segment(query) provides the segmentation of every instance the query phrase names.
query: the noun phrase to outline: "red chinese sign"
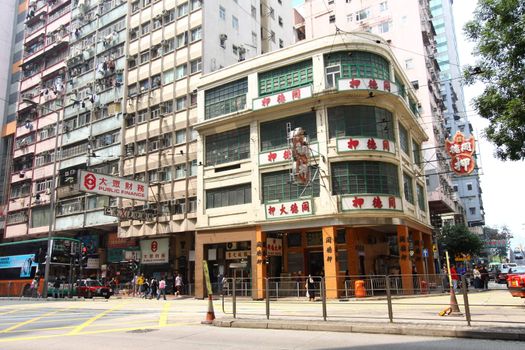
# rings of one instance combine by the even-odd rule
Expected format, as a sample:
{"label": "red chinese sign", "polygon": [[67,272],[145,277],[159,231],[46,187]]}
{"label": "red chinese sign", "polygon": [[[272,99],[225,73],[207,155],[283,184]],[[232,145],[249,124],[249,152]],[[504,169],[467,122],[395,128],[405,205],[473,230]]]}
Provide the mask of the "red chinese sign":
{"label": "red chinese sign", "polygon": [[375,210],[379,209],[396,210],[402,210],[401,198],[396,196],[385,196],[380,195],[376,196],[364,195],[363,196],[357,195],[352,196],[344,196],[342,199],[342,210]]}
{"label": "red chinese sign", "polygon": [[267,256],[281,256],[282,254],[282,239],[278,238],[267,238],[267,242],[266,246],[267,250]]}
{"label": "red chinese sign", "polygon": [[311,85],[297,88],[290,90],[285,91],[272,95],[265,96],[261,98],[254,99],[253,104],[253,109],[255,110],[274,106],[279,105],[297,100],[308,98],[312,96],[312,90]]}
{"label": "red chinese sign", "polygon": [[146,183],[124,178],[120,178],[83,170],[81,170],[80,173],[79,190],[84,192],[93,193],[115,197],[119,197],[145,201],[148,199],[148,186]]}
{"label": "red chinese sign", "polygon": [[312,211],[311,200],[299,200],[297,201],[268,204],[265,206],[266,214],[267,219],[273,219],[288,218],[296,216],[313,215]]}
{"label": "red chinese sign", "polygon": [[452,141],[446,140],[445,145],[447,152],[451,158],[450,164],[453,171],[458,175],[467,175],[471,173],[474,169],[475,165],[475,161],[473,155],[475,148],[475,141],[473,136],[467,139],[465,137],[460,131],[457,131]]}

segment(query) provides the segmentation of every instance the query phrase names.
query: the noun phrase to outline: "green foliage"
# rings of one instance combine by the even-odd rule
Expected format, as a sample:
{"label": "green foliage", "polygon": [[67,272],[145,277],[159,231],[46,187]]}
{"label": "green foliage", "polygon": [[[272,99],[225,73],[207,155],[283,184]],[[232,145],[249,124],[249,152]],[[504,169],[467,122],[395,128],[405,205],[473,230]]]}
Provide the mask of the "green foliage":
{"label": "green foliage", "polygon": [[496,228],[493,228],[486,226],[483,229],[483,240],[506,240],[506,244],[505,247],[493,248],[489,249],[492,256],[499,256],[500,261],[507,257],[507,253],[510,247],[510,239],[512,238],[512,234],[506,226],[503,226],[500,231]]}
{"label": "green foliage", "polygon": [[479,254],[483,248],[483,242],[479,236],[470,232],[466,226],[462,225],[448,225],[443,227],[438,237],[438,241],[444,249],[448,251],[450,256],[453,257],[457,255],[466,254],[473,256],[479,255]]}
{"label": "green foliage", "polygon": [[525,74],[525,2],[521,0],[479,0],[474,19],[466,24],[464,29],[468,38],[476,44],[474,54],[477,58],[476,67],[467,67],[465,74],[468,83],[481,82],[486,86],[484,92],[474,100],[474,106],[480,116],[489,120],[490,124],[484,131],[487,138],[496,145],[496,156],[502,160],[516,160],[525,159],[525,86],[524,82]]}

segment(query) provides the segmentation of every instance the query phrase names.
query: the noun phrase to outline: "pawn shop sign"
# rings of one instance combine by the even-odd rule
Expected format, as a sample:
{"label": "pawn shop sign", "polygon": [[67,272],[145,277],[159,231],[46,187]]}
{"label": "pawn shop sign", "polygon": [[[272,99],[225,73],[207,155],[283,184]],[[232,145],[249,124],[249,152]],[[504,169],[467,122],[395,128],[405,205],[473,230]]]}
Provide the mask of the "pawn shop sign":
{"label": "pawn shop sign", "polygon": [[446,140],[445,145],[447,152],[451,158],[450,162],[451,168],[457,175],[468,175],[474,170],[475,166],[475,162],[473,155],[475,148],[475,141],[473,136],[467,139],[465,138],[464,134],[459,131],[458,130],[454,136],[452,141]]}

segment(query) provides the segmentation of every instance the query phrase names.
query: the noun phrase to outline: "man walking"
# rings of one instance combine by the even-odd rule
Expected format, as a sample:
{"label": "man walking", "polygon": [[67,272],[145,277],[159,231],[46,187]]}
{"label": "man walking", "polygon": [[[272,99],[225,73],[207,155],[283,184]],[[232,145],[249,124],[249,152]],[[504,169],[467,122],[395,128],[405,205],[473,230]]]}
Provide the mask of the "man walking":
{"label": "man walking", "polygon": [[182,294],[182,285],[183,287],[182,276],[179,274],[176,275],[175,281],[176,295],[179,296]]}

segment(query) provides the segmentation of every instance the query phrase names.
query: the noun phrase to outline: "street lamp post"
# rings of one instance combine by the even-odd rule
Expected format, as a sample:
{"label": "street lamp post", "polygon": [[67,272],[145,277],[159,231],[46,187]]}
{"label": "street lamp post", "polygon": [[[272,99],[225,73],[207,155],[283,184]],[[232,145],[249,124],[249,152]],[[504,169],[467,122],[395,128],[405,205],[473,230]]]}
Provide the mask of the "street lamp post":
{"label": "street lamp post", "polygon": [[29,99],[23,99],[23,102],[27,103],[37,108],[40,108],[56,114],[55,133],[54,159],[53,163],[52,180],[50,187],[49,201],[51,216],[49,221],[48,234],[47,251],[45,263],[44,278],[44,283],[42,295],[45,299],[47,297],[52,250],[52,233],[54,228],[55,218],[55,209],[54,211],[55,203],[56,179],[57,158],[59,126],[61,117],[59,111],[38,105],[37,103]]}

